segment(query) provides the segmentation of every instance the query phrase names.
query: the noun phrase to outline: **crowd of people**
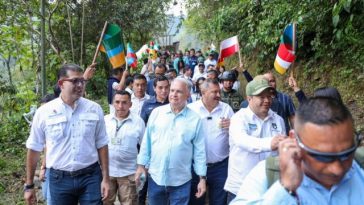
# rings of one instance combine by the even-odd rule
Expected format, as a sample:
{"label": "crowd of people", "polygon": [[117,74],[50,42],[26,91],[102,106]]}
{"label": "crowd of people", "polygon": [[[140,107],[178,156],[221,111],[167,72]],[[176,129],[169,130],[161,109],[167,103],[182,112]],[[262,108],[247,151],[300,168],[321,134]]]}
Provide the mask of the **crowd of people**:
{"label": "crowd of people", "polygon": [[[109,107],[106,116],[98,104],[83,97],[87,80],[91,78],[96,65],[92,64],[85,72],[78,65],[66,64],[60,68],[57,85],[60,91],[58,96],[44,100],[44,104],[36,111],[26,145],[28,149],[26,166],[27,172],[24,195],[27,204],[35,204],[34,177],[41,151],[45,152],[41,165],[41,178],[45,180],[43,190],[49,204],[114,204],[117,198],[121,204],[181,205],[272,204],[360,204],[364,199],[364,173],[362,165],[354,160],[354,155],[360,148],[361,135],[355,132],[353,118],[343,102],[338,91],[332,87],[316,89],[313,97],[307,97],[292,76],[288,81],[300,104],[297,110],[290,96],[277,90],[277,81],[272,71],[253,77],[241,65],[228,71],[218,65],[214,51],[205,55],[191,48],[184,56],[182,52],[168,56],[162,54],[156,63],[146,58],[140,73],[132,75],[123,68],[113,69],[107,84],[107,96]],[[249,82],[243,90],[238,79],[239,73]],[[246,96],[244,100],[242,89]],[[272,166],[273,174],[269,171]]]}

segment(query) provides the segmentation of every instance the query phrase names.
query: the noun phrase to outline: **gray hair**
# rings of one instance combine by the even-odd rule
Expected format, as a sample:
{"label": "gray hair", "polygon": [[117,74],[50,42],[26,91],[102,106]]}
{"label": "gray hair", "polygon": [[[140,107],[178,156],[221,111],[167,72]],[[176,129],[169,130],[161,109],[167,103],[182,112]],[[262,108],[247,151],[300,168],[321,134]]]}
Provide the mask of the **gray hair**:
{"label": "gray hair", "polygon": [[186,79],[181,77],[176,77],[178,78],[173,79],[171,83],[171,84],[176,81],[181,82],[186,85],[188,92],[190,92],[192,88],[192,86],[191,82]]}
{"label": "gray hair", "polygon": [[219,86],[219,83],[217,79],[206,79],[200,86],[200,90],[203,91],[205,91],[209,88],[210,84],[217,85]]}

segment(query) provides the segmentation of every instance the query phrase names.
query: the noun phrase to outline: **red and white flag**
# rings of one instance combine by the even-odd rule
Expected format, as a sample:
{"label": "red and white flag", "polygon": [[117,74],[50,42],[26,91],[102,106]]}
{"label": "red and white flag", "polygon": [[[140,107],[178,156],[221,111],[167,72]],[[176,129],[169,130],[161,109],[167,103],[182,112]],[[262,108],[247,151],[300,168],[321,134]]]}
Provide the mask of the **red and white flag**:
{"label": "red and white flag", "polygon": [[237,36],[233,36],[233,37],[227,39],[221,42],[220,49],[220,55],[219,59],[223,59],[232,55],[239,51],[239,44]]}

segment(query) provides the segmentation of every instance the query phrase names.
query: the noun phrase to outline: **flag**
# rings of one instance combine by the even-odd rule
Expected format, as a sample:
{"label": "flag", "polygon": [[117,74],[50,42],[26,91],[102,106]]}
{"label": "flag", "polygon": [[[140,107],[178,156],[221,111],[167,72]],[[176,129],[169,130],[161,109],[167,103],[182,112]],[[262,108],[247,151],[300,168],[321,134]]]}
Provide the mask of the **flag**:
{"label": "flag", "polygon": [[218,67],[219,65],[220,67],[225,65],[224,59],[223,58],[219,58],[217,63]]}
{"label": "flag", "polygon": [[137,66],[137,57],[130,44],[129,42],[127,45],[127,61],[128,65],[132,67],[132,68],[136,68]]}
{"label": "flag", "polygon": [[219,66],[221,63],[223,66],[224,58],[231,56],[237,52],[239,52],[239,44],[237,36],[233,36],[233,37],[223,40],[220,45],[220,53],[218,61]]}
{"label": "flag", "polygon": [[281,40],[276,57],[274,64],[275,70],[282,75],[286,72],[289,67],[294,61],[296,57],[295,53],[296,43],[296,25],[294,24],[289,24],[285,29],[282,36],[281,35]]}
{"label": "flag", "polygon": [[100,51],[101,51],[106,53],[113,68],[117,68],[125,64],[125,53],[124,44],[122,38],[122,31],[120,27],[118,25],[114,24],[109,24],[104,35],[102,42],[102,46],[100,46]]}
{"label": "flag", "polygon": [[141,59],[143,54],[146,53],[147,53],[148,45],[146,44],[142,46],[136,53],[137,58],[140,59]]}

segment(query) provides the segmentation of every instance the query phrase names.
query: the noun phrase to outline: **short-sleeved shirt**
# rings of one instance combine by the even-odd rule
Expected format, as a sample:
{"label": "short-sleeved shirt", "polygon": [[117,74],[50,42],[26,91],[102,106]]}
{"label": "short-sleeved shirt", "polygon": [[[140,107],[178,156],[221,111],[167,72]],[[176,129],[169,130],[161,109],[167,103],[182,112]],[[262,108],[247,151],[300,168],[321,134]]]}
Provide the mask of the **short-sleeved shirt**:
{"label": "short-sleeved shirt", "polygon": [[130,175],[135,173],[137,168],[137,156],[138,152],[137,145],[141,144],[142,138],[144,134],[145,129],[145,125],[142,119],[136,114],[130,113],[126,119],[120,120],[117,119],[114,114],[106,115],[105,117],[106,129],[109,141],[108,145],[109,151],[109,175],[113,177],[122,177]]}

